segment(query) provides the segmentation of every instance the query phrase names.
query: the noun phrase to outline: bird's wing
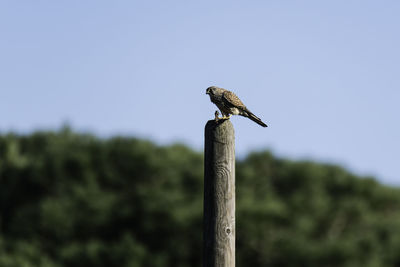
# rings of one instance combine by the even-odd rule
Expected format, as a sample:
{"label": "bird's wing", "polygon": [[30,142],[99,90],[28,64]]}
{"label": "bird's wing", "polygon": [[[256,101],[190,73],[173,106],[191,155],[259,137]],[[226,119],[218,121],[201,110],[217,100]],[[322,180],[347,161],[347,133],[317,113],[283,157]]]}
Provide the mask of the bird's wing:
{"label": "bird's wing", "polygon": [[235,107],[243,110],[247,110],[246,106],[242,103],[242,102],[234,93],[229,91],[225,91],[224,93],[223,91],[223,99],[226,104],[231,107]]}
{"label": "bird's wing", "polygon": [[239,109],[240,111],[239,115],[241,115],[245,117],[247,117],[263,127],[267,127],[267,125],[261,121],[262,120],[255,115],[249,110],[247,108],[237,96],[233,93],[229,91],[224,91],[222,96],[223,96],[224,105],[228,106],[229,107],[234,107]]}

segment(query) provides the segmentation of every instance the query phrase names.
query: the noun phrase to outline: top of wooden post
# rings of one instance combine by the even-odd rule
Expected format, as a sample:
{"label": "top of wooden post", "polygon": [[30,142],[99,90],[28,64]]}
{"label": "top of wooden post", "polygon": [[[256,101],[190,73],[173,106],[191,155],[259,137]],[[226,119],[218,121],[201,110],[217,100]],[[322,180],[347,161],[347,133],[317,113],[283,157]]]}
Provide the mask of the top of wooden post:
{"label": "top of wooden post", "polygon": [[232,124],[229,119],[227,120],[226,120],[221,119],[217,121],[213,120],[209,120],[206,125],[205,128],[206,142],[208,138],[210,138],[214,141],[225,144],[234,141],[234,128]]}

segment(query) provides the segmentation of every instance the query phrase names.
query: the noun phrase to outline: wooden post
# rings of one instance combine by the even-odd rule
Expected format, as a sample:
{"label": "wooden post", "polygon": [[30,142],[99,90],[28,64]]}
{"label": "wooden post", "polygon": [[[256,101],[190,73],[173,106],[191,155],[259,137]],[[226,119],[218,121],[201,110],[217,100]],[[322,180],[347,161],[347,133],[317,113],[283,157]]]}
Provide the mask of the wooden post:
{"label": "wooden post", "polygon": [[203,247],[203,267],[235,267],[235,154],[234,129],[232,123],[228,120],[221,120],[219,121],[209,120],[205,127],[205,161],[204,184],[204,212]]}

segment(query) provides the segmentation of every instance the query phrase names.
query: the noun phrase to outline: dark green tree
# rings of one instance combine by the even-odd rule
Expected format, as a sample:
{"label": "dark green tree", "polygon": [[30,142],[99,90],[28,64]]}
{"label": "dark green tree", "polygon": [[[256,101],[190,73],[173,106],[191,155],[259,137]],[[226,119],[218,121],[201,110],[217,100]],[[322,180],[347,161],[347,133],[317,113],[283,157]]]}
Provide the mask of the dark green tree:
{"label": "dark green tree", "polygon": [[[126,137],[102,139],[86,134],[77,134],[66,128],[58,132],[40,132],[25,136],[10,134],[0,135],[0,266],[86,267],[117,266],[180,266],[184,267],[201,266],[202,250],[203,156],[183,145],[159,146],[147,141]],[[356,176],[337,166],[307,162],[295,162],[277,158],[268,152],[252,153],[243,160],[237,162],[237,266],[400,266],[400,189],[380,185],[372,178]]]}

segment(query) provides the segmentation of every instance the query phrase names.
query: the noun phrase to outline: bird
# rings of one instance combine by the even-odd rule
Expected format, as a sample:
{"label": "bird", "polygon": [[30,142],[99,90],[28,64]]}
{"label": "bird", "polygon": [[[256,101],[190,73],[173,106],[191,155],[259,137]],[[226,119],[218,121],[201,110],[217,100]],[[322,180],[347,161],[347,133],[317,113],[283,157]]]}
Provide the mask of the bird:
{"label": "bird", "polygon": [[218,117],[218,111],[215,112],[215,120],[224,119],[229,119],[233,115],[240,115],[248,118],[255,122],[263,127],[267,127],[267,125],[259,118],[250,111],[234,93],[228,90],[215,86],[211,86],[206,89],[206,94],[208,94],[210,98],[211,102],[215,104],[221,112],[222,114],[221,118]]}

